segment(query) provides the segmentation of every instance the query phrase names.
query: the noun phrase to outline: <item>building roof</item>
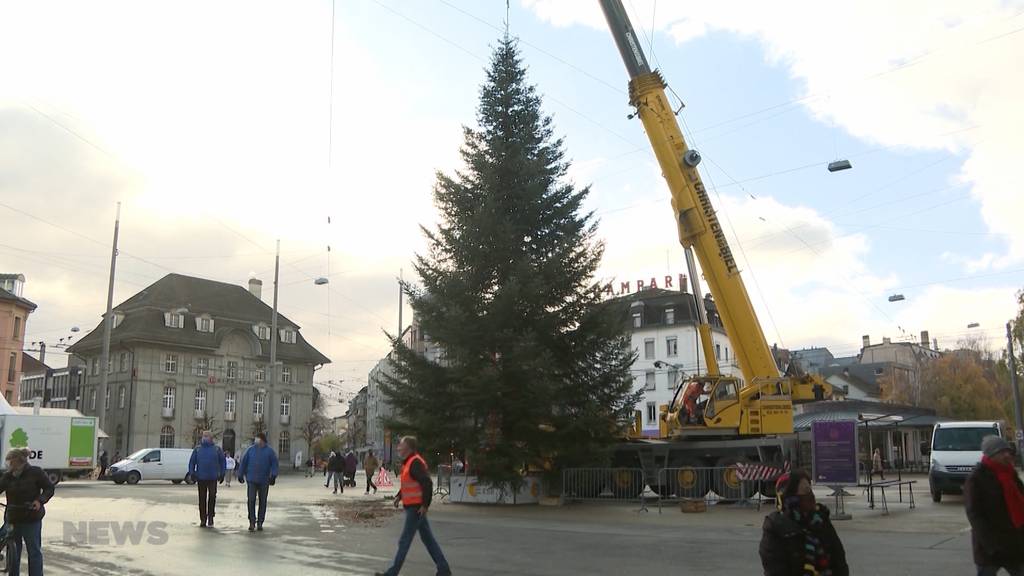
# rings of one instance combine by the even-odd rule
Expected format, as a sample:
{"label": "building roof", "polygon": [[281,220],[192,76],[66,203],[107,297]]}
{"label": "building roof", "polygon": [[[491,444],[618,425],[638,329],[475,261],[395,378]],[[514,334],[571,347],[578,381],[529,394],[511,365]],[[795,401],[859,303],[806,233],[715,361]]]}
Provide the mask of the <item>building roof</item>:
{"label": "building roof", "polygon": [[860,400],[845,400],[843,401],[824,401],[808,403],[801,406],[801,413],[794,415],[794,430],[799,431],[810,430],[812,423],[818,421],[856,421],[865,426],[879,428],[910,427],[932,427],[937,422],[949,421],[948,418],[936,416],[933,410],[917,407]]}
{"label": "building roof", "polygon": [[[252,325],[263,323],[269,326],[272,321],[273,309],[242,286],[171,273],[164,277],[114,308],[114,312],[123,314],[123,319],[111,334],[111,345],[144,342],[212,350],[217,349],[224,337],[233,332],[239,331],[252,335]],[[294,345],[278,340],[277,351],[279,359],[325,365],[331,361],[307,342],[299,331],[299,326],[278,312],[278,328],[292,328],[297,332]],[[102,320],[95,329],[70,347],[69,351],[76,354],[97,349],[102,345]],[[183,328],[166,328],[163,313],[179,310],[186,315]],[[214,321],[214,333],[199,332],[195,328],[195,317],[208,314]],[[269,358],[269,345],[260,340],[261,357]]]}
{"label": "building roof", "polygon": [[23,375],[27,376],[40,374],[44,374],[51,369],[51,368],[34,357],[22,351],[22,371]]}
{"label": "building roof", "polygon": [[25,275],[18,273],[0,273],[0,281],[7,280],[16,280],[24,282],[25,280]]}
{"label": "building roof", "polygon": [[29,300],[19,296],[0,288],[0,301],[5,301],[12,302],[33,312],[37,307],[37,305]]}
{"label": "building roof", "polygon": [[[632,312],[639,308],[642,315],[642,325],[640,329],[655,327],[665,326],[665,309],[672,308],[674,312],[674,324],[696,324],[697,315],[695,296],[688,292],[653,288],[620,296],[608,301],[614,305],[621,305]],[[708,318],[708,323],[715,329],[722,330],[723,326],[717,310],[717,306],[712,298],[705,296],[704,303]],[[632,314],[628,317],[630,322]]]}

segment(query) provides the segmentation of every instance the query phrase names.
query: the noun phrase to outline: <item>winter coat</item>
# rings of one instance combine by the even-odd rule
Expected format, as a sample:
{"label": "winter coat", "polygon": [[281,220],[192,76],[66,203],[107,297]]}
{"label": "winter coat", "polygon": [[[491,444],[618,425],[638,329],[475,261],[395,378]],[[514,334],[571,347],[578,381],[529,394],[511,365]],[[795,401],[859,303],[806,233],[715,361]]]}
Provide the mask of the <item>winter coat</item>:
{"label": "winter coat", "polygon": [[[972,542],[974,562],[980,566],[1016,566],[1024,564],[1024,531],[1013,527],[1003,494],[1003,488],[993,471],[983,464],[979,464],[967,481],[964,488],[966,513],[972,529]],[[1018,488],[1024,490],[1024,484],[1017,478]]]}
{"label": "winter coat", "polygon": [[269,445],[258,446],[253,444],[245,452],[237,469],[236,476],[240,479],[255,484],[265,484],[278,475],[278,458],[274,450]]}
{"label": "winter coat", "polygon": [[352,476],[356,473],[358,466],[358,458],[353,452],[349,452],[349,453],[345,458],[345,463],[344,470],[346,475]]}
{"label": "winter coat", "polygon": [[29,510],[26,506],[37,500],[44,506],[54,494],[54,487],[45,472],[39,467],[27,465],[20,475],[16,476],[9,470],[0,477],[0,492],[5,492],[8,506],[7,513],[7,520],[14,524],[39,521],[45,516],[45,507],[41,507],[38,511]]}
{"label": "winter coat", "polygon": [[201,442],[193,451],[189,461],[188,470],[191,477],[199,481],[208,481],[217,480],[225,475],[226,467],[226,458],[221,448],[212,443]]}
{"label": "winter coat", "polygon": [[375,456],[371,455],[367,455],[364,461],[364,471],[370,473],[374,472],[380,467],[379,461]]}
{"label": "winter coat", "polygon": [[[805,560],[805,540],[803,527],[786,514],[776,511],[766,517],[763,526],[763,534],[759,549],[765,576],[799,576],[804,573],[803,568]],[[821,541],[831,560],[831,569],[834,576],[849,576],[849,567],[847,563],[843,546],[830,520],[829,510],[825,506],[818,505],[818,512],[822,517],[823,523],[809,528]]]}
{"label": "winter coat", "polygon": [[330,472],[336,472],[340,473],[344,471],[344,460],[341,455],[335,454],[330,457],[327,464],[327,470]]}

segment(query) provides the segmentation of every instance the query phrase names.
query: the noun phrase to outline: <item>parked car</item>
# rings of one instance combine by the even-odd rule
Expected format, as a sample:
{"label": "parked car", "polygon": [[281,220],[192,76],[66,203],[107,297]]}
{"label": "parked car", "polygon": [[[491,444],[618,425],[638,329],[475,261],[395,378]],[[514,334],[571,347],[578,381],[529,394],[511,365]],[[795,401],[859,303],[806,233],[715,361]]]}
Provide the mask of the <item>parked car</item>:
{"label": "parked car", "polygon": [[109,468],[108,475],[117,484],[135,484],[144,480],[169,480],[176,485],[184,482],[191,484],[195,482],[188,473],[188,465],[193,449],[157,448],[145,448],[137,451],[120,461],[114,464]]}

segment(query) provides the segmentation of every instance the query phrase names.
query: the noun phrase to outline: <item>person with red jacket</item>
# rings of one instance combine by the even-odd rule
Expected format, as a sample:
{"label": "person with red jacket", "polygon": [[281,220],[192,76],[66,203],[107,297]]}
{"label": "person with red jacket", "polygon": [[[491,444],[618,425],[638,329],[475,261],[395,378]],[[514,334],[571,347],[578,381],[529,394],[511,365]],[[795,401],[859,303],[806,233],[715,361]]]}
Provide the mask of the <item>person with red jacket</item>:
{"label": "person with red jacket", "polygon": [[400,490],[395,499],[395,508],[401,501],[405,514],[405,522],[399,541],[398,549],[392,566],[385,572],[377,572],[374,576],[397,576],[403,565],[414,536],[418,532],[437,568],[436,576],[451,576],[452,572],[442,551],[432,532],[427,518],[427,514],[432,498],[432,482],[426,462],[417,452],[417,438],[410,436],[402,438],[397,448],[403,463],[400,475]]}
{"label": "person with red jacket", "polygon": [[995,576],[1002,567],[1012,576],[1024,576],[1024,487],[1014,466],[1014,456],[1008,443],[1002,438],[994,435],[985,437],[982,442],[983,459],[965,483],[966,513],[972,529],[973,558],[980,576]]}

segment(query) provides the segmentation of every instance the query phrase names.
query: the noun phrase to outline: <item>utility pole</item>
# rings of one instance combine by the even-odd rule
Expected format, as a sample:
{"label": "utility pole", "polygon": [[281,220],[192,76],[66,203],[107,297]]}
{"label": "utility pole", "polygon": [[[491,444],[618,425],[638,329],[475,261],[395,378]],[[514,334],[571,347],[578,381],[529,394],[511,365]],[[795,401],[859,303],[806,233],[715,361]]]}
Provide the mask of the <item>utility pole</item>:
{"label": "utility pole", "polygon": [[1024,447],[1024,418],[1022,418],[1022,412],[1020,394],[1018,389],[1011,322],[1007,322],[1006,326],[1008,347],[1008,366],[1010,374],[1010,381],[1013,394],[1014,408],[1016,424],[1016,430],[1015,435],[1018,461],[1024,456],[1022,453],[1022,447]]}
{"label": "utility pole", "polygon": [[116,261],[118,250],[119,221],[121,205],[118,201],[114,228],[109,277],[106,310],[104,318],[104,325],[100,366],[100,383],[99,406],[97,414],[100,428],[105,425],[106,402],[108,391],[108,370],[111,334],[113,322],[112,307],[115,275]]}
{"label": "utility pole", "polygon": [[[272,414],[271,405],[272,407],[271,399],[276,388],[278,371],[277,360],[278,320],[278,298],[279,276],[280,244],[280,240],[277,240],[275,260],[274,282],[273,305],[273,314],[271,326],[271,340],[270,349],[271,363],[270,392],[265,399],[264,410],[264,420],[265,424],[269,420],[268,415]],[[269,425],[264,427],[269,430]]]}

